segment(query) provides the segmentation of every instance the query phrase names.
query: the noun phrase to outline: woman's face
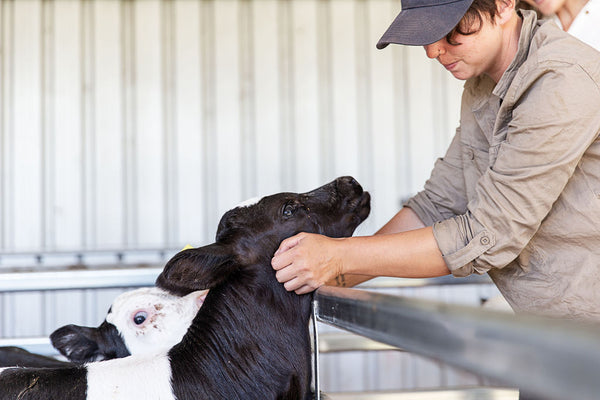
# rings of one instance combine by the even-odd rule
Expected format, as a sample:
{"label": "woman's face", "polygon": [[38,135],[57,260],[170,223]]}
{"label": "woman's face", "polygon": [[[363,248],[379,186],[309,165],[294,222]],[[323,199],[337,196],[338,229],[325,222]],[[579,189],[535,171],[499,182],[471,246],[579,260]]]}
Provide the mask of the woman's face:
{"label": "woman's face", "polygon": [[488,18],[483,18],[481,29],[475,33],[467,35],[455,34],[451,41],[458,44],[451,44],[444,38],[432,44],[424,46],[427,56],[438,60],[457,79],[464,80],[487,73],[496,83],[504,72],[502,60],[502,31],[498,24],[493,24]]}
{"label": "woman's face", "polygon": [[535,7],[545,16],[554,15],[558,10],[564,6],[566,0],[524,0],[529,4]]}

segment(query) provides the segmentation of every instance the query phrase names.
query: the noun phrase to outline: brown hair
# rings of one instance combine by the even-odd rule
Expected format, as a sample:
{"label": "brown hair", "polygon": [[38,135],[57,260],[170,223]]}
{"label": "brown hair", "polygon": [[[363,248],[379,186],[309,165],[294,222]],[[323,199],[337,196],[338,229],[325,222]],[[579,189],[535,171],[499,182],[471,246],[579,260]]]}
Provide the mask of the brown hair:
{"label": "brown hair", "polygon": [[489,21],[493,22],[498,12],[498,8],[496,0],[474,0],[470,7],[456,26],[446,35],[446,39],[449,44],[454,45],[459,44],[453,38],[455,34],[466,35],[470,35],[476,33],[481,29],[483,22],[483,18],[488,18]]}

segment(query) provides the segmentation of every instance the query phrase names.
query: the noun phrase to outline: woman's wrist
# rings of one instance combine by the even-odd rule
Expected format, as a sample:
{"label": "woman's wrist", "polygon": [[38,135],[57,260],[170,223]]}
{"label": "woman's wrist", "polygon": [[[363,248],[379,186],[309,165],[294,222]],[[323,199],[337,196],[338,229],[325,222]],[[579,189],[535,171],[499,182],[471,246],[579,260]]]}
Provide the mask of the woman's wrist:
{"label": "woman's wrist", "polygon": [[355,252],[356,238],[352,237],[347,237],[343,238],[339,238],[336,247],[336,257],[339,261],[339,268],[337,272],[337,276],[340,276],[354,273],[356,255]]}
{"label": "woman's wrist", "polygon": [[347,238],[335,239],[339,241],[336,247],[336,251],[337,257],[340,263],[340,269],[336,276],[326,284],[342,287],[352,287],[373,278],[373,276],[358,274],[354,272],[366,262],[360,259],[361,253],[358,246],[361,239],[356,237],[351,237]]}

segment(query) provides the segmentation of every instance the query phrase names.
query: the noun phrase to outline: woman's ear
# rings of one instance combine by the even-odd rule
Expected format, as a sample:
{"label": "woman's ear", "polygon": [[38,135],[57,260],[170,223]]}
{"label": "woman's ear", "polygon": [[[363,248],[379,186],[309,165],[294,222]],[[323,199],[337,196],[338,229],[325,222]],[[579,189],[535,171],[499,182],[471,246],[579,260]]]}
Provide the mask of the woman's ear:
{"label": "woman's ear", "polygon": [[496,0],[497,5],[497,9],[496,22],[500,25],[502,25],[509,21],[513,16],[515,12],[516,0]]}

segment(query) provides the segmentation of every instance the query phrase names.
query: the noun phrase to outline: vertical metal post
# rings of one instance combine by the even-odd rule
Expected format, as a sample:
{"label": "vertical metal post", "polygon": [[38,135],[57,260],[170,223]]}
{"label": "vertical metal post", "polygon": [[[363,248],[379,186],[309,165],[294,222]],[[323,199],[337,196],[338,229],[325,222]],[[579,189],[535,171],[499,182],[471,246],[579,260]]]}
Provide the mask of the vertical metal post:
{"label": "vertical metal post", "polygon": [[314,400],[321,400],[320,394],[319,371],[319,343],[317,323],[317,311],[318,303],[313,300],[312,314],[313,336],[313,365],[314,387],[315,393]]}

